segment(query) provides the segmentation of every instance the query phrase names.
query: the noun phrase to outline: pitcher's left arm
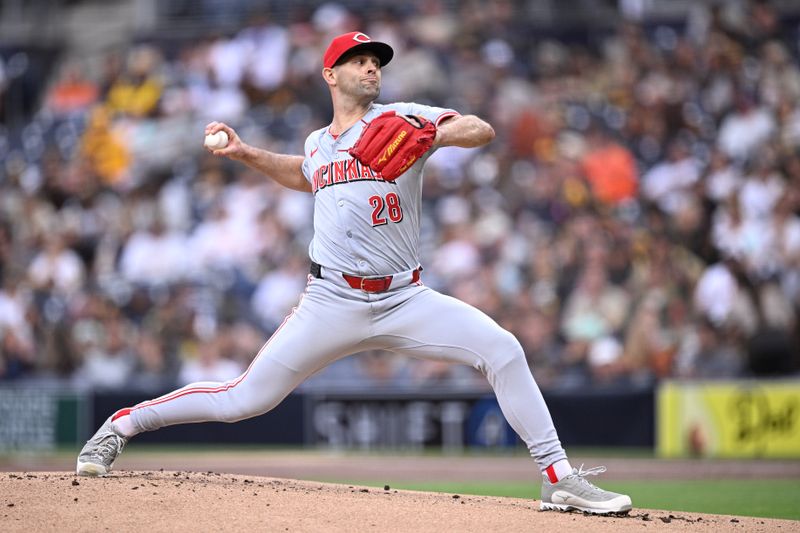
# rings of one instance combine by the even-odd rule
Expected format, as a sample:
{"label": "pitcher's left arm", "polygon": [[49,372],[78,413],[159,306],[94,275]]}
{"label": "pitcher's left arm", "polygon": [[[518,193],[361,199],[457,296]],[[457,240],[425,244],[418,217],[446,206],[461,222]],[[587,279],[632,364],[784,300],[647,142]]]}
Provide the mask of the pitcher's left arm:
{"label": "pitcher's left arm", "polygon": [[495,133],[493,127],[485,121],[474,115],[457,115],[445,119],[439,124],[434,142],[434,147],[453,146],[468,148],[483,146],[491,141],[495,138]]}

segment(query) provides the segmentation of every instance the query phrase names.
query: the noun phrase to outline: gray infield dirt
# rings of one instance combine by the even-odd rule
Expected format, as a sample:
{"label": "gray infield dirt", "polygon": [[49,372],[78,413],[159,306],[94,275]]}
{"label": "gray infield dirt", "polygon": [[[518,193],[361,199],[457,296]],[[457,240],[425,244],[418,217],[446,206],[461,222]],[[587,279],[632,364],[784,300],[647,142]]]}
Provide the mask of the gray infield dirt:
{"label": "gray infield dirt", "polygon": [[[0,532],[60,531],[187,531],[312,531],[442,532],[590,531],[597,532],[698,531],[787,532],[800,530],[800,522],[772,519],[635,508],[625,517],[587,516],[577,513],[539,512],[537,500],[395,490],[389,485],[393,482],[434,480],[441,481],[530,481],[537,475],[529,457],[432,457],[343,454],[320,452],[283,452],[241,451],[201,453],[126,451],[117,462],[113,475],[103,479],[75,477],[73,455],[42,457],[20,455],[0,459]],[[587,467],[603,463],[610,468],[603,480],[633,479],[766,478],[800,478],[800,461],[665,461],[649,459],[586,458]],[[311,479],[351,479],[387,480],[380,488],[318,482]]]}
{"label": "gray infield dirt", "polygon": [[83,478],[64,472],[0,473],[0,523],[4,532],[57,531],[61,532],[84,531],[152,532],[161,531],[309,531],[342,532],[365,531],[394,532],[445,532],[587,531],[600,532],[693,531],[701,532],[734,531],[750,532],[797,531],[797,522],[782,520],[636,509],[624,517],[589,516],[573,513],[539,512],[536,500],[394,490],[389,487],[379,488],[228,474],[169,471],[121,471],[107,478]]}

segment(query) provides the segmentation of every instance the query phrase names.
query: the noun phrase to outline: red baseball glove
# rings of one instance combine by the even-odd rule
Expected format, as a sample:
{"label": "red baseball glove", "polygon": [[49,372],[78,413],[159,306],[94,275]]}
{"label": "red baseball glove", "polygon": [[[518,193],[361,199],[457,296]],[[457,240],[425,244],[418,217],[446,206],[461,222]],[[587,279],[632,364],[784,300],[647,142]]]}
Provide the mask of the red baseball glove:
{"label": "red baseball glove", "polygon": [[384,180],[394,181],[432,147],[436,134],[436,126],[425,118],[413,115],[399,115],[392,111],[387,111],[372,120],[363,131],[360,137],[349,151],[350,155],[380,175]]}

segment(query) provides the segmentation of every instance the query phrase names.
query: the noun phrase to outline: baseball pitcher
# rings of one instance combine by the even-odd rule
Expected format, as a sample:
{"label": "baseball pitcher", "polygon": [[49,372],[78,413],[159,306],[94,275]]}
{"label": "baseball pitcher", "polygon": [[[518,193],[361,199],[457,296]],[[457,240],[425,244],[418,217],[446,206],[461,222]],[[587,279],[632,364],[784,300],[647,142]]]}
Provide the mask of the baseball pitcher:
{"label": "baseball pitcher", "polygon": [[527,446],[543,475],[541,509],[578,510],[594,513],[619,513],[631,510],[631,498],[597,488],[585,476],[601,473],[605,468],[573,469],[559,440],[550,415],[517,339],[480,310],[422,285],[419,251],[423,166],[433,151],[442,146],[479,147],[494,139],[494,129],[482,119],[453,110],[410,103],[378,104],[382,70],[393,58],[393,48],[358,31],[334,37],[324,55],[322,75],[330,91],[334,110],[331,124],[308,135],[303,156],[277,154],[248,145],[228,125],[214,121],[206,127],[206,135],[227,134],[228,144],[207,148],[215,154],[239,161],[289,188],[314,194],[314,235],[309,247],[310,269],[307,285],[297,304],[240,377],[230,381],[194,383],[167,395],[115,412],[81,450],[77,462],[78,475],[106,476],[129,439],[137,434],[176,424],[212,421],[234,422],[269,412],[307,377],[334,361],[357,352],[380,349],[411,356],[471,365],[485,375],[493,388],[505,417]]}

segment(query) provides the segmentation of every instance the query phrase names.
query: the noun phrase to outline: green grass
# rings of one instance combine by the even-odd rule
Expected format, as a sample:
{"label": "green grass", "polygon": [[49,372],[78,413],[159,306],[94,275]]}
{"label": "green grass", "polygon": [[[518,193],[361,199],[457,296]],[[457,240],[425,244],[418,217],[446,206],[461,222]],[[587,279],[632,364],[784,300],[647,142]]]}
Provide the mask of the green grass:
{"label": "green grass", "polygon": [[[701,481],[619,481],[602,483],[603,488],[628,494],[632,497],[634,507],[675,511],[721,514],[800,520],[800,481],[792,480],[705,480]],[[496,483],[475,483],[399,482],[391,485],[392,489],[401,489],[450,493],[464,495],[481,495],[540,499],[540,486],[534,483],[520,482]],[[337,482],[370,486],[380,486],[372,482],[336,480]]]}

